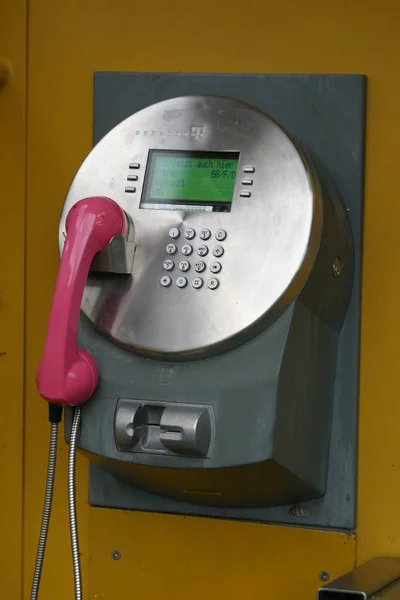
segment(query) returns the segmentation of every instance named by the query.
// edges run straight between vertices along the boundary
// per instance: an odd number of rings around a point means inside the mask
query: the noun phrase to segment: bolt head
[[[121,557],[121,553],[117,550],[113,550],[111,553],[111,555],[114,561],[115,560],[119,560]]]
[[[320,579],[325,582],[327,582],[330,578],[330,577],[329,573],[325,571],[321,571],[319,575]]]
[[[338,278],[341,274],[342,268],[342,262],[340,258],[338,257],[336,257],[333,263],[332,269],[334,278]]]

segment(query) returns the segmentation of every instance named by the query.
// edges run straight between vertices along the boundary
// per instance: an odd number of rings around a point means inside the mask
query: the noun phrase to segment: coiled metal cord
[[[76,510],[75,480],[76,470],[76,448],[81,416],[81,405],[75,408],[73,419],[70,441],[68,464],[68,497],[70,524],[70,530],[73,566],[75,590],[75,600],[82,600],[81,570],[80,566],[79,545]]]
[[[58,423],[51,423],[50,442],[47,474],[44,506],[40,533],[36,557],[35,567],[33,576],[30,600],[37,600],[41,576],[46,545],[50,518],[52,505],[54,484],[57,452],[58,436]]]

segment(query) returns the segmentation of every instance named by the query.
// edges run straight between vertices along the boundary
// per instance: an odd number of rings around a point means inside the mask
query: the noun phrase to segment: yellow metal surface
[[[26,0],[1,0],[0,5],[0,389],[1,405],[0,428],[0,597],[6,599],[20,598],[22,567],[22,507],[23,461],[22,437],[23,421],[24,295],[25,184],[25,144],[26,122],[25,116],[26,92]]]
[[[394,1],[302,0],[285,2],[250,0],[243,4],[204,0],[200,2],[149,0],[29,0],[29,55],[27,213],[27,263],[25,468],[24,599],[28,593],[42,505],[48,434],[47,412],[35,389],[35,371],[40,358],[57,266],[57,224],[64,196],[74,173],[91,146],[93,71],[102,70],[244,72],[367,73],[369,82],[361,398],[361,422],[358,557],[360,561],[379,552],[400,553],[400,522],[398,515],[400,464],[399,424],[400,414],[396,369],[400,357],[397,268],[400,251],[398,230],[400,175],[398,166],[400,145],[399,84],[398,75],[400,4]],[[355,542],[341,534],[198,519],[90,509],[87,504],[86,460],[79,458],[78,486],[82,561],[87,598],[110,600],[134,596],[156,597],[161,592],[166,599],[201,598],[313,598],[321,568],[335,576],[354,566]],[[72,593],[66,498],[66,446],[62,442],[53,519],[42,587],[41,600],[70,600]],[[5,338],[16,353],[2,372],[2,389],[18,398],[21,391],[22,327],[18,317],[22,304],[22,237],[19,244],[12,244],[14,269],[5,271],[16,295],[11,306],[3,301],[0,311],[3,330],[16,334]],[[6,431],[14,458],[8,467],[14,471],[10,490],[17,513],[21,439]],[[12,212],[23,224],[23,167],[19,173],[14,163],[6,171],[14,174]],[[14,143],[23,160],[23,136],[17,126]],[[116,548],[123,554],[119,561],[112,560],[111,553]],[[5,0],[17,10],[20,0]],[[18,585],[9,599],[19,598]],[[17,401],[12,409],[20,420]],[[2,178],[0,185],[12,186]]]

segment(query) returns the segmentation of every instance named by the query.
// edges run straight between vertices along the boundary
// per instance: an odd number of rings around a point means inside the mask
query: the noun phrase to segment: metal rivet
[[[342,265],[341,259],[338,257],[336,257],[333,263],[333,267],[332,268],[334,277],[337,278],[341,275]]]
[[[117,550],[113,550],[111,553],[113,560],[119,560],[121,558],[121,554],[120,551]]]
[[[321,571],[319,575],[320,579],[325,582],[329,581],[330,577],[329,573],[325,571]]]

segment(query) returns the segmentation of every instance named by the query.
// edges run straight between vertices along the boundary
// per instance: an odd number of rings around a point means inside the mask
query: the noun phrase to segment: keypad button
[[[168,259],[163,262],[163,268],[168,271],[172,271],[174,269],[174,265],[175,266],[173,261],[169,259]]]
[[[184,246],[183,244],[181,251],[183,255],[188,256],[191,254],[192,254],[193,248],[191,245],[187,244],[185,244]]]
[[[125,186],[125,192],[128,193],[134,193],[136,192],[136,188],[131,186],[127,186],[126,188]]]
[[[200,239],[203,240],[208,240],[211,236],[211,231],[208,229],[201,229],[199,235]]]
[[[194,278],[192,283],[192,287],[196,289],[200,289],[203,285],[203,280],[199,277],[195,277],[197,278]]]
[[[138,177],[137,175],[133,175],[131,174],[127,176],[127,180],[130,181],[138,181]]]
[[[183,288],[186,287],[187,283],[187,281],[186,277],[181,276],[176,279],[176,284],[179,288]]]
[[[170,229],[168,234],[170,238],[175,239],[176,239],[179,237],[180,233],[179,229],[178,229],[175,227]]]
[[[214,278],[212,278],[207,281],[208,288],[213,290],[217,288],[219,285],[219,283],[218,279]]]
[[[219,262],[215,262],[211,264],[210,269],[212,273],[219,273],[221,270],[221,264]]]
[[[179,269],[184,272],[187,272],[190,268],[190,264],[189,262],[184,260],[179,262]]]
[[[175,244],[171,243],[166,246],[166,252],[171,255],[175,254],[177,251],[177,246]]]
[[[170,286],[172,282],[171,277],[165,275],[160,278],[160,284],[164,287],[168,287]]]
[[[195,236],[195,230],[191,228],[187,228],[184,233],[184,237],[189,240],[192,240]]]
[[[251,197],[251,192],[249,191],[241,191],[240,193],[240,197],[244,197],[247,198]]]
[[[253,179],[247,178],[243,178],[241,182],[242,185],[250,186],[253,185]]]
[[[253,166],[244,166],[243,171],[245,173],[254,173],[255,171],[255,167]]]
[[[205,245],[201,245],[203,246],[199,246],[197,250],[198,255],[203,257],[204,255],[205,257],[208,253],[208,247]]]
[[[216,247],[215,245],[212,252],[215,257],[221,257],[224,253],[224,249],[222,246],[218,245]]]
[[[196,262],[194,266],[195,271],[199,273],[203,272],[206,268],[206,264],[202,261],[198,261],[200,262]]]
[[[140,163],[134,162],[132,163],[130,163],[129,166],[130,169],[139,169],[140,167]]]
[[[215,236],[216,240],[221,241],[225,240],[227,236],[226,230],[220,229],[215,233]]]

